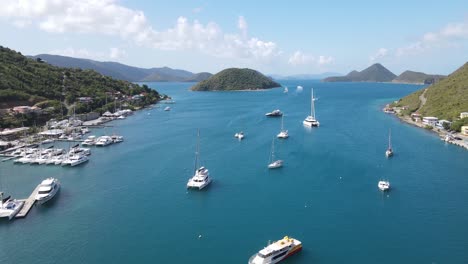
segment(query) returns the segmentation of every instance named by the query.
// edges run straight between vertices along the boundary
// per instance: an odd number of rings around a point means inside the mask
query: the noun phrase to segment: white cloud
[[[109,58],[115,60],[117,60],[126,57],[126,51],[118,48],[110,48]]]
[[[50,54],[65,56],[79,58],[91,59],[96,60],[103,60],[108,58],[107,54],[104,52],[96,52],[90,51],[86,49],[77,49],[70,47],[63,49],[58,49],[47,52]]]
[[[39,29],[51,33],[66,33],[101,34],[120,37],[125,40],[132,41],[138,44],[164,50],[197,50],[213,56],[220,57],[268,60],[281,54],[276,43],[253,37],[248,37],[247,32],[248,26],[244,17],[239,17],[238,26],[240,33],[224,33],[216,23],[211,22],[204,25],[196,20],[190,22],[186,17],[179,17],[174,27],[161,31],[155,30],[149,23],[142,11],[130,9],[120,5],[117,0],[84,0],[80,1],[72,0],[3,0],[0,16],[18,25],[26,26],[26,23],[21,23],[17,21],[31,21],[32,25],[36,25]]]
[[[313,64],[317,64],[320,66],[331,64],[334,62],[334,58],[330,56],[325,56],[321,55],[316,58],[312,55],[306,54],[301,51],[296,51],[289,57],[288,62],[288,64],[295,66]]]
[[[424,34],[420,39],[404,47],[401,47],[396,50],[396,55],[398,56],[413,55],[421,53],[431,49],[445,47],[453,47],[457,45],[462,41],[468,39],[468,20],[457,23],[452,23],[447,25],[438,31],[434,32],[428,32]]]
[[[320,65],[325,65],[332,64],[334,62],[334,58],[330,56],[319,56],[318,63]]]
[[[313,56],[306,54],[305,54],[301,51],[295,51],[289,58],[288,63],[294,66],[309,64],[313,62],[314,62],[315,58]]]
[[[372,62],[383,58],[387,56],[389,52],[389,50],[385,48],[381,48],[379,49],[378,49],[376,53],[374,55],[370,56],[370,61],[372,61]]]

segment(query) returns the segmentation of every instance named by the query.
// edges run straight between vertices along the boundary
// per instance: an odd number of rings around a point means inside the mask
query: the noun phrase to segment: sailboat
[[[311,111],[310,115],[306,117],[306,118],[303,122],[304,126],[309,127],[317,127],[321,124],[316,120],[315,114],[315,110],[314,103],[315,100],[314,97],[313,88],[311,90]]]
[[[284,127],[284,116],[283,114],[281,121],[281,128],[280,132],[277,136],[278,138],[285,139],[289,137],[288,132],[288,130],[285,130]]]
[[[283,93],[288,93],[288,87],[285,87]]]
[[[389,128],[389,136],[388,147],[385,153],[386,157],[388,158],[392,156],[393,156],[393,150],[391,144],[391,131]]]
[[[272,145],[269,164],[268,167],[269,169],[273,169],[282,167],[283,165],[283,160],[275,160],[275,156],[274,145],[275,139],[273,139],[272,144]]]
[[[203,167],[205,166],[198,167],[199,165],[200,143],[200,134],[198,129],[197,136],[197,145],[195,154],[195,158],[194,175],[189,180],[187,184],[187,188],[195,188],[200,190],[207,186],[212,181],[207,168]]]

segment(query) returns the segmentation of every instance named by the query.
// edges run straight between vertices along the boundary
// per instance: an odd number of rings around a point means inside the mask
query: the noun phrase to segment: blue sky
[[[380,62],[396,74],[408,69],[430,73],[448,74],[468,61],[468,5],[463,1],[384,1],[216,1],[212,0],[196,1],[88,0],[0,0],[0,44],[30,55],[48,53],[106,61],[116,61],[138,67],[157,67],[166,66],[198,72],[207,71],[214,73],[228,67],[250,67],[269,74],[314,74],[328,71],[346,73],[354,69],[360,70],[376,62]]]

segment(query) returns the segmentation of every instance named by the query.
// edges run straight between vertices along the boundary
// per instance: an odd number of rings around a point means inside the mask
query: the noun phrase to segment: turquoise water
[[[314,81],[286,81],[291,93],[283,94],[281,88],[263,92],[189,92],[187,83],[150,83],[151,87],[173,96],[175,101],[170,112],[163,111],[164,106],[141,111],[129,118],[113,122],[107,130],[93,130],[95,134],[116,132],[126,137],[124,143],[94,150],[89,164],[75,168],[17,165],[10,162],[0,163],[0,182],[4,190],[16,197],[26,197],[43,178],[51,176],[59,178],[63,188],[56,200],[47,206],[36,206],[26,218],[11,222],[0,221],[0,263],[244,263],[270,240],[278,239],[285,235],[294,236],[303,242],[304,250],[285,262],[292,264],[307,263],[468,263],[468,152],[461,148],[443,143],[435,135],[403,123],[379,111],[385,103],[421,88],[421,86],[367,83],[322,83]],[[210,187],[200,192],[186,190],[185,185],[192,173],[197,127],[201,135],[201,159],[214,179]],[[263,114],[277,108],[285,113],[284,124],[291,138],[276,143],[277,157],[285,160],[285,167],[270,172],[267,167],[272,139],[280,130],[280,118],[266,118]],[[310,89],[315,87],[317,116],[322,125],[309,131],[301,125],[310,108]],[[389,128],[391,127],[395,156],[388,161],[384,156]],[[376,188],[379,178],[389,178],[394,189],[384,195]],[[247,137],[241,143],[232,136],[242,129]],[[305,86],[302,93],[295,93],[295,85]]]

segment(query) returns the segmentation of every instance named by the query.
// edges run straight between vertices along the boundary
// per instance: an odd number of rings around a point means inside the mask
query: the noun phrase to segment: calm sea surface
[[[384,104],[421,88],[421,86],[371,83],[321,83],[317,81],[284,81],[290,92],[285,95],[281,88],[263,92],[189,92],[189,83],[149,83],[151,87],[172,96],[175,101],[170,112],[163,111],[164,105],[141,111],[126,119],[109,123],[114,127],[92,130],[95,135],[118,133],[125,137],[124,143],[94,150],[89,163],[76,168],[48,166],[15,165],[11,162],[0,162],[0,187],[7,193],[19,198],[25,198],[43,178],[52,176],[62,181],[62,190],[53,202],[45,206],[36,206],[24,220],[0,221],[0,263],[247,263],[248,258],[268,242],[289,235],[303,241],[303,251],[287,260],[289,264],[312,263],[468,263],[468,152],[461,148],[443,143],[435,135],[402,123],[395,118],[379,111]],[[193,172],[197,127],[201,135],[201,160],[209,170],[214,180],[209,188],[200,192],[185,190],[186,182]],[[275,142],[277,156],[285,161],[284,168],[272,171],[267,168],[272,139],[279,132],[281,119],[264,117],[265,113],[278,108],[285,113],[284,124],[290,135],[289,139]],[[309,131],[301,125],[310,110],[310,87],[315,87],[317,117],[322,125]],[[384,196],[376,187],[380,178],[388,178],[394,188]],[[390,127],[395,155],[388,161],[384,154]],[[247,135],[241,143],[232,135],[241,130]],[[298,84],[305,88],[302,92],[295,91]]]

